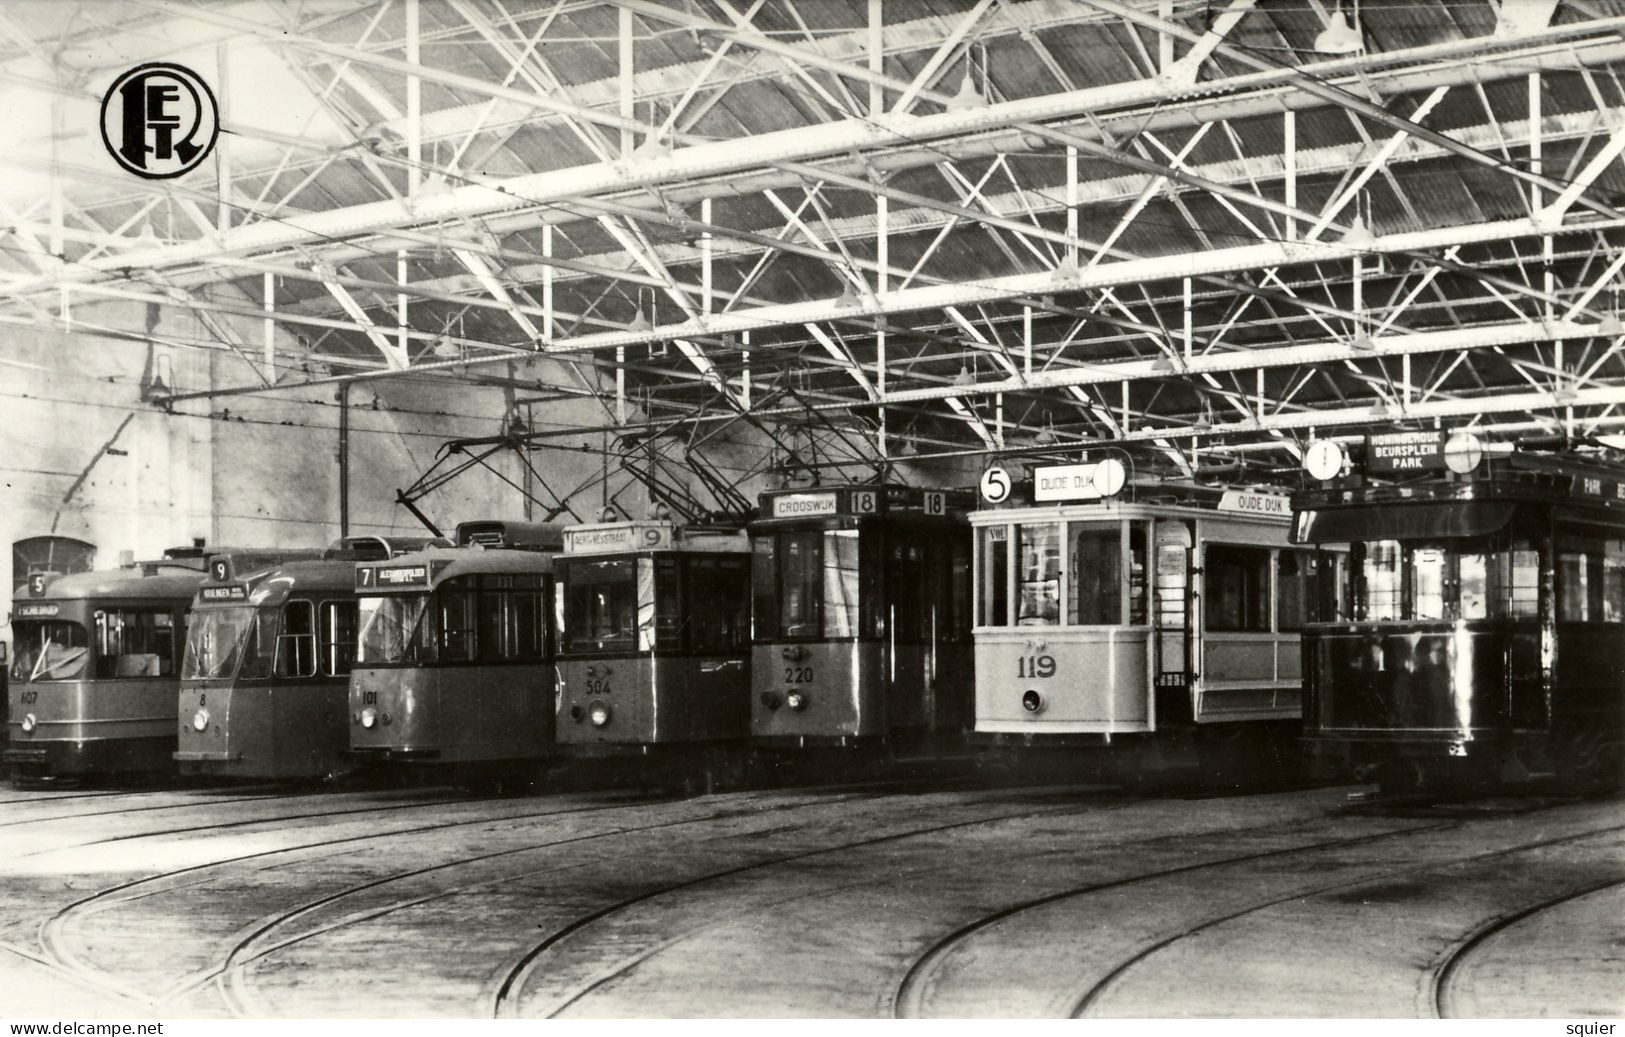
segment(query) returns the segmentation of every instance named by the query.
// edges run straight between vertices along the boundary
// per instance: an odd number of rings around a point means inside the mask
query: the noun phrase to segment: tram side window
[[[845,638],[861,636],[863,632],[860,544],[859,530],[826,530],[823,535],[822,571],[823,575],[823,635],[829,638]]]
[[[326,676],[343,676],[352,670],[356,655],[358,638],[358,605],[352,601],[328,602],[322,604],[320,611],[320,632],[319,645],[322,674]]]
[[[1323,559],[1313,551],[1281,549],[1278,554],[1277,577],[1277,629],[1283,632],[1300,631],[1308,624],[1321,618],[1316,613],[1316,598],[1317,580]]]
[[[1411,547],[1407,570],[1410,604],[1410,618],[1418,620],[1434,620],[1446,618],[1446,606],[1449,554],[1442,547],[1428,546]]]
[[[476,661],[477,656],[477,619],[475,589],[471,577],[449,579],[438,588],[435,595],[437,624],[440,644],[439,661],[451,663]]]
[[[1042,523],[1017,526],[1018,594],[1017,625],[1057,625],[1060,621],[1059,578],[1061,530],[1055,523]]]
[[[689,558],[686,579],[688,607],[685,611],[691,633],[691,649],[696,652],[711,654],[733,654],[744,650],[748,633],[746,578],[743,562],[736,558]]]
[[[36,622],[14,620],[14,655],[10,672],[11,680],[16,682],[69,680],[82,677],[89,654],[86,631],[80,624],[61,621]]]
[[[786,637],[815,637],[820,635],[818,608],[823,576],[822,569],[819,531],[784,534],[780,541],[780,573],[779,599],[774,610],[780,616],[780,634]]]
[[[101,610],[96,613],[96,639],[95,678],[116,678],[167,677],[177,673],[181,640],[177,635],[175,617],[171,611],[126,608]]]
[[[1604,555],[1603,582],[1604,591],[1603,596],[1604,620],[1610,622],[1625,622],[1625,539],[1611,539],[1606,542]]]
[[[751,580],[753,637],[758,640],[770,640],[780,635],[777,626],[778,617],[777,540],[775,535],[756,536],[752,539]]]
[[[1540,572],[1540,552],[1525,541],[1514,542],[1510,551],[1496,559],[1501,591],[1501,609],[1503,615],[1515,618],[1530,618],[1539,616]]]
[[[637,589],[636,582],[636,561],[631,558],[600,561],[573,561],[568,563],[563,579],[565,589],[564,630],[566,650],[580,652],[627,650],[635,646]]]
[[[1207,604],[1205,611],[1205,628],[1210,631],[1227,632],[1267,632],[1271,631],[1270,584],[1270,549],[1219,544],[1209,544],[1204,563],[1206,576]]]
[[[1128,624],[1141,625],[1148,623],[1148,610],[1147,578],[1148,570],[1147,541],[1147,524],[1143,522],[1133,522],[1129,525]]]
[[[1400,542],[1392,540],[1382,540],[1365,544],[1360,559],[1362,579],[1360,585],[1363,591],[1363,619],[1370,621],[1396,620],[1401,618],[1402,595],[1401,591],[1402,555]]]
[[[482,663],[534,661],[544,657],[545,635],[542,626],[543,606],[541,589],[534,577],[487,575],[479,578],[477,597],[478,623],[474,656]]]
[[[277,677],[309,677],[316,673],[316,653],[313,605],[308,601],[297,600],[288,602],[282,609],[282,630],[278,638],[274,668]]]
[[[679,606],[680,592],[678,564],[677,558],[663,557],[655,559],[654,571],[655,581],[653,591],[655,646],[659,648],[676,648],[680,645],[684,617]],[[695,601],[704,600],[690,598]]]
[[[927,616],[922,599],[925,588],[923,549],[918,543],[901,543],[894,541],[887,546],[886,591],[886,604],[894,638],[898,643],[919,643],[926,639],[924,624]]]
[[[1618,622],[1622,620],[1619,596],[1621,592],[1620,567],[1625,562],[1620,553],[1620,541],[1608,539],[1602,532],[1578,528],[1560,529],[1557,538],[1557,612],[1559,621],[1580,622]]]
[[[980,530],[977,543],[980,554],[980,610],[979,623],[984,626],[1009,626],[1008,580],[1009,576],[1008,553],[1008,526],[986,526]]]
[[[972,624],[971,605],[971,569],[968,545],[956,537],[951,547],[948,561],[947,576],[949,583],[947,599],[949,609],[948,628],[950,639],[957,641],[969,641]]]
[[[1070,565],[1070,583],[1068,623],[1086,625],[1114,625],[1121,622],[1121,545],[1120,528],[1115,522],[1106,527],[1098,524],[1075,523],[1071,526],[1073,538]]]

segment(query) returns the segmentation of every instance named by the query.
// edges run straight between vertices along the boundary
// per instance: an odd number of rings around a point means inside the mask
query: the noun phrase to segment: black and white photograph
[[[1625,0],[0,0],[0,965],[0,1016],[15,1034],[192,1035],[231,1019],[349,1033],[451,1020],[1115,1020],[1220,1029],[1219,1020],[1503,1020],[1551,1037],[1619,1033],[1625,994]]]

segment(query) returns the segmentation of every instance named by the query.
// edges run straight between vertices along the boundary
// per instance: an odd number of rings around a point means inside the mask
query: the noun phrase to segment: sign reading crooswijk
[[[838,512],[838,496],[836,492],[790,494],[772,498],[772,517],[779,518],[833,515]]]

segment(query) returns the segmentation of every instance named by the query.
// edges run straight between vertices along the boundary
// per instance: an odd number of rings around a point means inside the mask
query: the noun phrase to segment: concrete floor
[[[298,794],[272,788],[0,793],[0,980],[13,1016],[1224,1016],[1617,1016],[1625,1014],[1625,801],[1490,803],[1407,811],[1345,810],[1346,788],[1195,798],[1082,787],[878,784],[669,799],[621,791],[480,800],[442,789]]]

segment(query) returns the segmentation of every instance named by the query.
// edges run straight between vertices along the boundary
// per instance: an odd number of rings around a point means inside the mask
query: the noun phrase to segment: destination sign
[[[1571,492],[1604,499],[1625,501],[1625,482],[1598,476],[1578,475],[1572,478]]]
[[[839,510],[838,494],[834,491],[829,492],[788,494],[772,498],[772,518],[808,517],[838,514]]]
[[[1033,499],[1037,502],[1047,502],[1077,500],[1094,500],[1115,495],[1124,486],[1126,471],[1121,461],[1110,458],[1099,462],[1034,468],[1033,473]]]
[[[245,601],[247,597],[247,588],[241,585],[233,585],[229,586],[209,587],[202,587],[199,593],[202,601]]]
[[[358,590],[377,590],[416,587],[427,587],[429,583],[428,567],[422,564],[396,566],[359,566],[356,572],[356,585]]]
[[[55,603],[21,603],[16,606],[15,613],[18,618],[37,618],[55,616],[59,614],[60,606]]]
[[[1225,512],[1234,512],[1288,518],[1291,513],[1289,496],[1244,490],[1225,490],[1216,509]]]
[[[596,553],[643,550],[670,547],[674,538],[672,526],[668,523],[631,522],[601,526],[575,527],[565,530],[564,553]]]
[[[1445,450],[1446,433],[1442,430],[1426,430],[1385,433],[1367,433],[1366,438],[1366,469],[1371,473],[1415,472],[1441,470],[1446,467]]]

